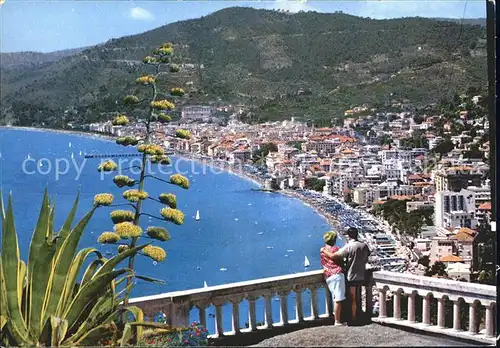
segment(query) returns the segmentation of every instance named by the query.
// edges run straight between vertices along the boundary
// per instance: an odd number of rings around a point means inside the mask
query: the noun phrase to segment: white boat
[[[307,257],[306,255],[305,257],[304,263],[304,267],[306,267],[306,268],[310,266],[310,262],[308,258]]]
[[[71,142],[70,141],[68,145],[71,149],[72,145]]]
[[[74,157],[74,153],[72,153],[71,156],[72,160]]]
[[[227,271],[227,268],[220,268],[220,271]]]
[[[200,215],[199,210],[197,210],[195,219],[197,220],[195,221],[199,221],[200,219]]]
[[[80,157],[82,155],[82,151],[80,151],[79,153]]]
[[[207,288],[208,286],[206,281],[204,281],[204,288]]]

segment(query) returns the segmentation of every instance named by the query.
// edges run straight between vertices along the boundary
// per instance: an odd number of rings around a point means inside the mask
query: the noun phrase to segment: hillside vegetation
[[[462,92],[471,86],[482,88],[487,81],[486,64],[485,31],[483,26],[421,18],[378,20],[357,17],[341,13],[324,14],[312,12],[293,14],[275,11],[246,8],[228,8],[198,19],[174,23],[140,34],[112,40],[54,60],[39,60],[35,54],[18,53],[20,61],[32,60],[33,64],[13,64],[13,53],[6,62],[2,53],[1,108],[0,121],[20,125],[46,125],[62,127],[69,122],[90,122],[103,119],[106,112],[116,111],[120,107],[123,96],[136,91],[135,76],[144,72],[140,60],[156,46],[167,41],[173,42],[180,61],[186,64],[182,72],[164,87],[184,85],[188,94],[183,103],[241,103],[251,108],[251,121],[277,120],[294,116],[300,119],[311,118],[329,123],[332,118],[341,117],[346,108],[364,103],[379,105],[406,100],[417,105],[436,102],[443,96]]]

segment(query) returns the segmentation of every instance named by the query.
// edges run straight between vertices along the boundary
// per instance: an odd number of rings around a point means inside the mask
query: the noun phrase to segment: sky
[[[450,0],[407,0],[333,1],[276,0],[270,1],[220,1],[204,0],[200,1],[178,0],[137,1],[123,0],[118,1],[106,0],[89,1],[75,0],[61,0],[57,1],[39,0],[0,0],[0,52],[10,52],[27,51],[48,52],[71,48],[90,46],[105,42],[110,39],[144,32],[172,22],[201,17],[224,8],[236,6],[287,10],[291,12],[305,11],[330,12],[340,11],[353,15],[378,19],[408,17],[486,18],[485,0],[454,1]]]

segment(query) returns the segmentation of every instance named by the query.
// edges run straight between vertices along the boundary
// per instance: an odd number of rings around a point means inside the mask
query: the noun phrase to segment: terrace
[[[371,342],[375,345],[386,346],[394,345],[401,346],[431,345],[446,346],[469,345],[473,343],[479,345],[493,345],[496,341],[496,288],[492,286],[382,271],[367,270],[367,284],[361,289],[363,302],[358,307],[365,326],[361,327],[334,327],[318,328],[318,326],[331,325],[333,321],[333,306],[329,292],[325,287],[322,270],[308,272],[168,293],[131,299],[130,303],[142,308],[146,316],[152,317],[159,312],[165,313],[168,323],[186,327],[194,314],[202,325],[207,325],[207,309],[215,307],[214,326],[207,328],[215,333],[209,336],[211,345],[247,345],[254,344],[278,346],[295,345],[317,346],[321,345],[350,346]],[[378,316],[372,316],[375,299],[378,298]],[[294,295],[294,313],[290,313],[290,294]],[[248,320],[247,325],[239,325],[243,313]],[[256,302],[262,300],[264,304],[258,314]],[[274,320],[273,309],[279,311],[279,321]],[[224,315],[229,315],[231,330],[226,330],[228,319]],[[408,335],[407,331],[412,331],[417,334]],[[279,308],[273,300],[279,300]],[[348,330],[346,335],[339,330]],[[325,298],[318,298],[321,292]],[[257,322],[263,317],[264,322]],[[325,307],[320,309],[319,303]],[[244,307],[244,313],[239,312]]]

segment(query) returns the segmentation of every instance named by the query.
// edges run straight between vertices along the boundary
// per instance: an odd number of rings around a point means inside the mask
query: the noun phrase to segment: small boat
[[[197,210],[195,219],[197,220],[195,221],[199,221],[200,219],[200,215],[199,210]]]
[[[287,252],[294,252],[294,250],[292,249],[287,249]]]
[[[80,151],[79,153],[80,157],[82,155],[82,151]]]
[[[105,254],[108,255],[112,255],[112,252],[110,251],[106,251]]]
[[[68,145],[71,149],[72,145],[71,142],[70,141]]]
[[[227,271],[227,268],[220,268],[220,271]]]
[[[204,281],[204,288],[207,288],[208,286],[206,281]]]
[[[304,263],[304,267],[306,267],[306,268],[310,266],[310,262],[308,258],[307,257],[306,255],[305,257]]]
[[[74,157],[74,153],[72,153],[71,156],[72,160]]]
[[[263,232],[259,232],[258,235],[263,235],[265,233]]]

